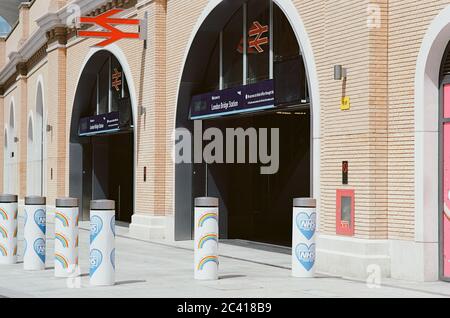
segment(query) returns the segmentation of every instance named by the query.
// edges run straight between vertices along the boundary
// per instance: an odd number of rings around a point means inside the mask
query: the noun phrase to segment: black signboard
[[[253,111],[272,108],[275,108],[275,103],[274,80],[268,80],[254,84],[237,87],[213,92],[200,95],[193,96],[191,103],[191,109],[190,118],[194,120],[199,119],[204,119],[227,115]]]
[[[89,136],[104,133],[114,132],[120,130],[119,119],[119,112],[113,112],[104,114],[86,117],[80,119],[79,132],[79,136]]]

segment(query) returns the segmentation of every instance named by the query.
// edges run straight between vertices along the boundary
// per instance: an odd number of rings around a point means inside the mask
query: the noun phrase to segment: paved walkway
[[[0,266],[0,297],[184,297],[353,297],[450,297],[450,285],[442,282],[430,283],[419,283],[403,282],[387,279],[382,281],[382,287],[374,289],[368,288],[365,282],[354,281],[340,278],[323,276],[313,279],[298,279],[290,277],[290,257],[286,250],[269,248],[262,245],[256,249],[248,243],[240,241],[221,243],[220,280],[212,282],[201,282],[193,280],[193,257],[192,242],[180,242],[174,243],[141,241],[127,237],[128,228],[118,227],[116,241],[116,285],[111,287],[90,287],[88,274],[89,234],[87,222],[82,222],[80,233],[80,264],[82,274],[80,280],[53,278],[53,258],[54,228],[53,223],[48,224],[47,247],[47,270],[39,272],[25,272],[22,268],[22,263],[8,266]],[[22,223],[19,228],[19,255],[22,250]]]

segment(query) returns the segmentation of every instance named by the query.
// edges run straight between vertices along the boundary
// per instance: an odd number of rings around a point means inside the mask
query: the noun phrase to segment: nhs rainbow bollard
[[[24,247],[23,266],[24,270],[45,270],[46,250],[46,198],[37,196],[29,196],[25,198],[25,205],[24,210],[25,214],[24,237]]]
[[[315,242],[316,226],[316,200],[309,198],[298,198],[294,200],[293,214],[292,259],[292,276],[303,278],[310,278],[314,277],[315,271],[316,246]]]
[[[55,239],[54,248],[55,272],[54,270],[55,277],[70,277],[76,272],[76,268],[78,264],[78,239],[79,231],[78,227],[79,215],[78,199],[74,198],[58,198],[56,201],[55,224]]]
[[[18,223],[17,219],[18,215],[18,199],[17,195],[0,194],[0,264],[13,264],[17,263],[17,241]]]
[[[115,201],[107,200],[96,200],[91,201],[90,218],[90,226],[91,230],[90,237],[90,254],[89,259],[90,265],[90,269],[89,273],[90,277],[90,284],[94,286],[107,286],[114,285],[115,281]]]
[[[194,257],[195,261],[194,278],[197,280],[218,280],[218,268],[219,264],[218,253],[218,233],[219,228],[218,223],[218,208],[219,202],[217,198],[212,198],[205,197],[203,198],[195,198],[195,226]]]

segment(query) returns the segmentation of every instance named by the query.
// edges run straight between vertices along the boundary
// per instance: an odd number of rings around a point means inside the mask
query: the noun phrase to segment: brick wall
[[[388,89],[389,103],[389,146],[388,150],[389,176],[388,206],[389,216],[389,237],[395,239],[414,239],[414,234],[414,111],[414,86],[416,66],[416,61],[423,38],[431,22],[445,6],[450,4],[449,0],[429,0],[425,1],[399,0],[390,0],[389,5],[389,48],[388,71],[389,85]]]
[[[341,0],[332,2],[321,0],[292,0],[303,21],[313,49],[319,82],[321,107],[320,111],[321,129],[321,217],[320,232],[331,234],[335,232],[335,194],[337,188],[351,188],[356,190],[356,236],[360,238],[390,238],[411,240],[414,236],[414,81],[416,60],[423,36],[432,19],[448,4],[450,0],[430,0],[419,2],[412,0]],[[208,0],[181,1],[173,0],[155,0],[139,4],[131,16],[141,18],[146,10],[149,15],[148,49],[144,49],[141,41],[125,40],[117,44],[126,55],[135,89],[136,107],[146,107],[145,115],[134,114],[136,123],[136,212],[154,215],[174,215],[174,166],[170,158],[171,143],[170,138],[174,128],[178,87],[188,43],[194,27]],[[48,109],[48,122],[55,129],[47,135],[48,168],[47,173],[49,200],[58,195],[68,194],[69,137],[68,133],[77,81],[83,62],[95,40],[77,40],[69,43],[66,53],[63,49],[51,50],[47,56],[45,95]],[[9,104],[15,94],[16,110],[27,106],[20,102],[27,91],[25,83],[19,84],[17,89],[9,91],[3,98],[5,124],[9,118]],[[381,28],[367,28],[368,4],[378,4],[381,10]],[[338,63],[348,69],[348,78],[345,83],[333,80],[333,67]],[[344,159],[350,163],[349,186],[341,186],[341,163]],[[352,110],[343,112],[339,109],[341,96],[345,93],[351,98]],[[19,27],[6,44],[6,52],[11,52],[16,46]],[[143,167],[147,167],[147,182],[143,181]],[[50,5],[60,6],[62,2],[52,1]],[[28,104],[33,103],[34,96],[28,96]],[[29,80],[28,93],[34,92]],[[24,192],[22,175],[20,191]],[[53,169],[53,180],[49,177]],[[24,150],[21,145],[21,159]]]

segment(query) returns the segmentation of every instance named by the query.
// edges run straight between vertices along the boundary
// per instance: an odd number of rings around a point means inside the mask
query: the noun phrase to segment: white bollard
[[[55,272],[54,270],[55,277],[71,277],[76,272],[76,268],[78,265],[78,239],[79,231],[78,226],[79,214],[78,199],[74,198],[58,198],[56,201],[55,224],[55,241],[54,245],[55,259]]]
[[[90,255],[89,259],[90,263],[90,284],[94,286],[107,286],[114,285],[115,281],[115,202],[110,200],[96,200],[91,201],[90,222],[91,229],[90,240]]]
[[[0,264],[17,264],[17,243],[18,221],[17,219],[18,215],[18,199],[17,195],[0,194]]]
[[[29,196],[25,198],[25,209],[24,207],[25,214],[24,237],[24,251],[23,264],[24,270],[45,270],[46,250],[46,198],[37,196]]]
[[[195,226],[194,255],[195,263],[194,278],[197,280],[218,280],[218,275],[219,257],[218,250],[218,236],[219,232],[218,217],[218,203],[219,203],[217,198],[195,198]]]
[[[317,214],[316,213],[316,200],[309,198],[300,198],[294,199],[293,216],[292,257],[292,277],[310,278],[314,277],[315,271],[316,245],[315,239]]]

